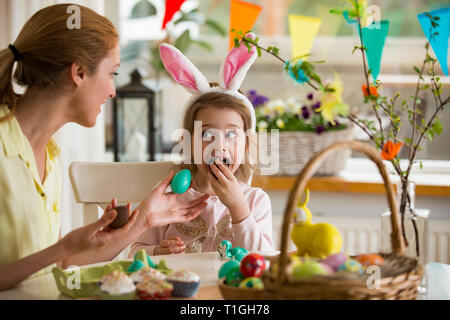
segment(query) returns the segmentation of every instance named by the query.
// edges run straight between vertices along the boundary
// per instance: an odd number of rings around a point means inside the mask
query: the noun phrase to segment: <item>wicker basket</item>
[[[404,243],[401,234],[399,215],[392,188],[387,171],[377,151],[373,147],[361,142],[349,141],[335,143],[322,151],[309,161],[297,178],[288,200],[288,205],[285,210],[282,231],[281,253],[277,260],[278,266],[277,274],[270,270],[264,273],[263,278],[265,289],[265,298],[272,299],[409,299],[417,299],[418,289],[423,273],[423,269],[418,260],[403,255]],[[389,207],[392,213],[391,218],[392,233],[391,238],[392,254],[380,253],[385,259],[381,273],[380,289],[368,289],[367,278],[350,279],[327,276],[316,277],[309,279],[296,279],[287,274],[286,269],[289,262],[289,256],[287,252],[291,222],[294,209],[299,198],[303,193],[309,180],[325,157],[338,150],[351,149],[363,154],[375,163],[383,179],[386,190]]]
[[[264,290],[259,289],[255,289],[241,288],[231,286],[224,284],[225,279],[219,279],[219,289],[221,294],[224,299],[229,300],[265,300],[265,294]]]
[[[328,146],[338,141],[349,141],[353,139],[354,127],[350,125],[345,129],[325,132],[320,135],[314,132],[292,131],[279,132],[279,166],[278,175],[297,175],[303,168],[310,158]],[[315,175],[335,175],[346,167],[346,162],[351,155],[351,150],[344,149],[336,151],[335,155],[325,160],[317,170]],[[267,147],[270,152],[270,147],[271,139],[268,139]]]
[[[345,142],[338,142],[326,148],[311,159],[297,177],[289,196],[282,227],[282,239],[280,255],[276,257],[264,257],[272,263],[270,269],[265,271],[262,277],[264,285],[263,293],[249,290],[234,288],[219,283],[220,291],[225,299],[269,299],[273,300],[280,299],[346,300],[389,299],[417,299],[418,289],[423,273],[423,269],[418,260],[404,255],[404,243],[401,235],[400,222],[398,211],[390,181],[385,167],[377,151],[366,143],[351,141]],[[379,253],[384,257],[379,288],[369,288],[367,282],[369,275],[351,278],[333,275],[299,279],[293,278],[288,274],[287,269],[290,262],[290,255],[287,251],[294,209],[308,182],[323,160],[332,153],[342,149],[351,149],[362,153],[375,163],[384,181],[389,207],[392,213],[390,217],[392,229],[391,239],[392,253]],[[273,265],[277,265],[276,272],[274,270]]]

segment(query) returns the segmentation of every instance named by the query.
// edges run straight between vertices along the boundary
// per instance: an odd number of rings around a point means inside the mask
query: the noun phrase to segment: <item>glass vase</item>
[[[418,290],[421,297],[426,296],[428,283],[427,268],[429,261],[428,241],[429,237],[429,217],[430,211],[427,209],[421,209],[415,208],[415,183],[411,181],[399,181],[397,184],[397,203],[399,210],[401,229],[405,244],[405,255],[416,258],[419,260],[424,269],[424,275]],[[382,215],[381,224],[381,252],[392,252],[391,243],[391,227],[390,216],[391,212],[388,208]]]

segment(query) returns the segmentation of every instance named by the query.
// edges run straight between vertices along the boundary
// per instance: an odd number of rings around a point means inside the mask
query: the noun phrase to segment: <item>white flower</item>
[[[281,129],[283,129],[285,126],[285,124],[283,120],[281,119],[277,119],[276,122],[277,127]]]
[[[279,99],[275,100],[272,100],[268,102],[267,107],[271,110],[283,110],[286,106],[285,102],[283,100]]]
[[[262,120],[263,121],[259,121],[257,125],[257,127],[261,130],[267,129],[268,127],[268,123],[266,121]]]

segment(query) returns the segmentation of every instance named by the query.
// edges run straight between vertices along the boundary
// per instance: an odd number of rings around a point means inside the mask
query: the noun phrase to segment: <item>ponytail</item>
[[[19,97],[14,91],[13,88],[12,76],[14,64],[15,60],[12,51],[8,48],[0,51],[0,104],[5,104],[10,108],[10,113],[6,116],[0,119],[0,123],[9,121],[14,115],[16,107],[16,103]]]
[[[75,62],[86,68],[88,75],[94,74],[99,64],[107,55],[109,51],[118,45],[118,34],[111,21],[88,8],[80,5],[75,5],[80,9],[81,21],[81,27],[77,29],[68,29],[67,20],[70,16],[67,12],[67,8],[74,5],[70,4],[57,4],[40,10],[33,15],[23,27],[12,47],[0,51],[0,104],[6,104],[12,113],[3,118],[0,122],[7,121],[13,117],[20,96],[13,91],[13,81],[19,85],[24,87],[55,91],[61,88],[63,70]],[[13,75],[14,60],[19,60],[16,68]]]

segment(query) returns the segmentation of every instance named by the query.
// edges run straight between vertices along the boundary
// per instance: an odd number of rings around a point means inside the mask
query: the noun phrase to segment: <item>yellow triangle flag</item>
[[[261,12],[262,7],[255,4],[249,3],[239,0],[231,0],[230,19],[229,47],[230,51],[234,46],[234,42],[233,40],[236,35],[230,31],[232,30],[245,32],[252,29],[257,19]]]
[[[321,25],[322,19],[318,18],[291,14],[289,17],[289,25],[292,47],[292,59],[310,53],[312,46],[314,40],[319,30]],[[305,56],[304,60],[308,58]]]

